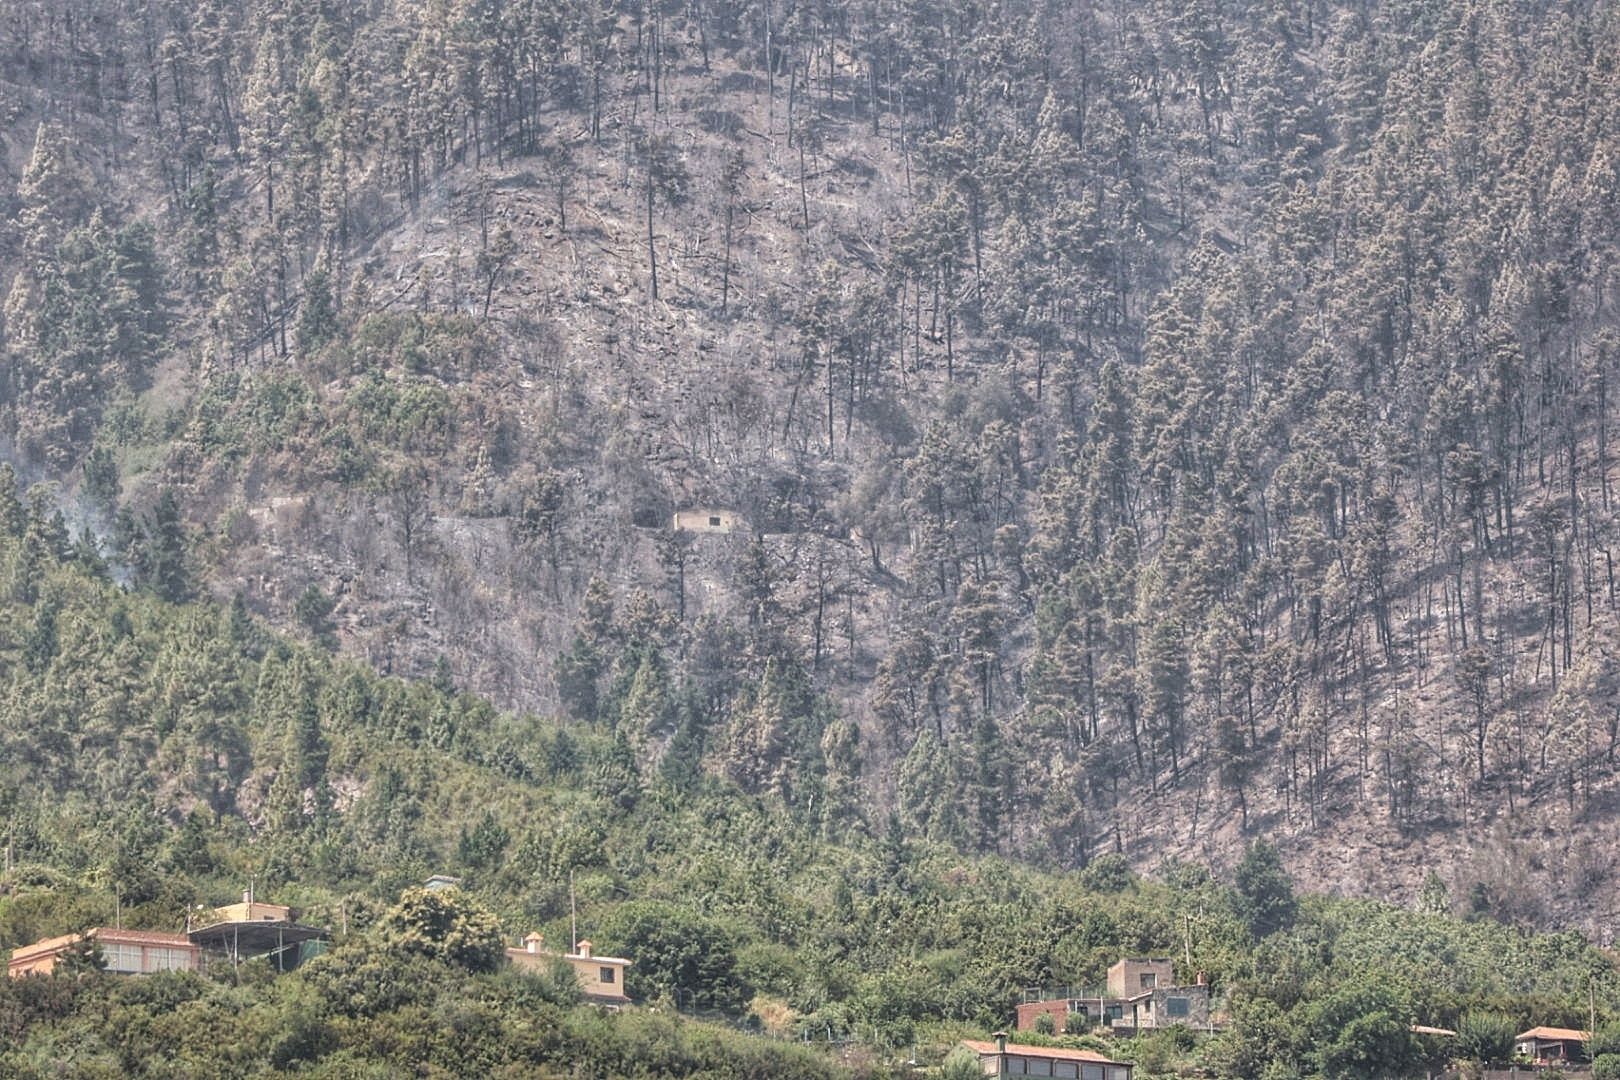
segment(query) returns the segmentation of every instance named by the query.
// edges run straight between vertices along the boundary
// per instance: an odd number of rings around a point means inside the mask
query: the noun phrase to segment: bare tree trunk
[[[649,162],[646,189],[647,244],[648,248],[650,271],[651,298],[655,303],[658,299],[658,280],[656,254],[654,240],[654,189],[650,163]]]

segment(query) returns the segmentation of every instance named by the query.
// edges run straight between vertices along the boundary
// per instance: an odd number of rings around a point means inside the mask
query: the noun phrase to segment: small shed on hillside
[[[729,533],[742,530],[745,526],[741,515],[732,510],[714,507],[694,507],[675,511],[673,516],[672,527],[677,531],[716,533]]]

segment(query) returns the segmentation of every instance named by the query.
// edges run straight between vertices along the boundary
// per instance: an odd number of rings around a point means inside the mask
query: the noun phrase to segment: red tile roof
[[[1520,1034],[1516,1037],[1516,1041],[1522,1041],[1534,1039],[1548,1041],[1572,1041],[1585,1042],[1590,1039],[1590,1033],[1580,1030],[1550,1027],[1538,1026]]]
[[[12,963],[25,959],[32,959],[39,956],[47,955],[54,951],[64,949],[80,939],[80,934],[70,934],[44,939],[31,944],[17,947],[11,953]]]
[[[1051,1060],[1076,1061],[1112,1065],[1128,1066],[1129,1063],[1114,1060],[1094,1051],[1013,1043],[1009,1042],[1006,1047],[1006,1053],[1023,1057],[1043,1058]],[[963,1045],[980,1055],[1000,1053],[1000,1049],[996,1043],[974,1040],[964,1040]]]
[[[192,943],[186,934],[154,931],[138,931],[107,928],[97,928],[90,932],[98,941],[129,944],[138,944],[164,946],[188,946]]]

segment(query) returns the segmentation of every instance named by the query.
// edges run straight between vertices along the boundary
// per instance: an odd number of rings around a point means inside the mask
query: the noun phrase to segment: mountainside
[[[1620,18],[1611,4],[1281,3],[541,3],[273,0],[14,0],[0,23],[4,427],[20,474],[48,482],[122,582],[176,600],[212,593],[383,672],[427,678],[614,737],[639,768],[717,776],[836,833],[880,829],[892,809],[907,836],[1072,869],[1113,851],[1146,868],[1171,855],[1229,868],[1254,836],[1273,838],[1299,881],[1314,888],[1409,901],[1431,869],[1476,911],[1607,935],[1620,726],[1607,395],[1620,354],[1611,300],[1620,209]],[[739,522],[730,532],[671,528],[683,509]],[[220,785],[217,812],[253,815],[253,790]]]
[[[1184,1026],[1123,1036],[1065,1023],[1065,1043],[1135,1063],[1137,1080],[1417,1077],[1448,1061],[1507,1061],[1514,1033],[1535,1024],[1602,1024],[1591,1054],[1620,1065],[1620,968],[1577,933],[1530,934],[1478,913],[1460,918],[1438,877],[1427,882],[1418,908],[1296,894],[1272,847],[1250,847],[1229,886],[1193,864],[1166,861],[1142,879],[1114,854],[1062,875],[910,838],[896,818],[865,836],[831,800],[814,815],[747,794],[671,755],[645,772],[622,734],[510,714],[439,684],[391,679],[270,632],[239,605],[173,604],[114,583],[88,543],[71,542],[47,499],[22,508],[0,467],[0,751],[6,864],[0,875],[0,949],[106,925],[173,932],[249,884],[259,898],[295,905],[302,925],[331,928],[330,949],[283,975],[264,959],[146,975],[100,974],[93,951],[70,954],[52,975],[0,979],[0,1074],[10,1077],[623,1077],[627,1080],[832,1078],[963,1077],[940,1063],[954,1042],[1005,1027],[1024,995],[1095,985],[1121,955],[1172,956],[1179,985],[1207,976],[1223,1031],[1196,1035]],[[602,955],[631,957],[622,986],[635,1004],[614,1016],[582,1003],[574,973],[514,971],[501,950],[537,931],[550,943],[588,935]],[[432,873],[457,875],[461,887],[436,893],[414,888]],[[1413,1021],[1464,1030],[1455,1042],[1414,1034]],[[142,547],[153,562],[177,532],[169,529]]]

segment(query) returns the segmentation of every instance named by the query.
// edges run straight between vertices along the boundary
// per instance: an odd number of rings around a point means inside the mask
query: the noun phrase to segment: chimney
[[[1196,975],[1196,985],[1201,986],[1208,986],[1208,977],[1207,973],[1203,971],[1199,971]]]
[[[533,954],[539,952],[544,940],[543,935],[537,932],[532,932],[524,938],[524,942],[527,952]]]
[[[1005,1054],[1006,1050],[1008,1034],[1004,1031],[998,1031],[992,1035],[996,1041],[997,1049],[998,1054]]]
[[[588,940],[582,940],[577,943],[576,949],[577,955],[583,958],[591,958],[592,943]]]
[[[250,885],[248,888],[244,889],[242,897],[244,904],[251,904],[253,901],[253,892]]]

